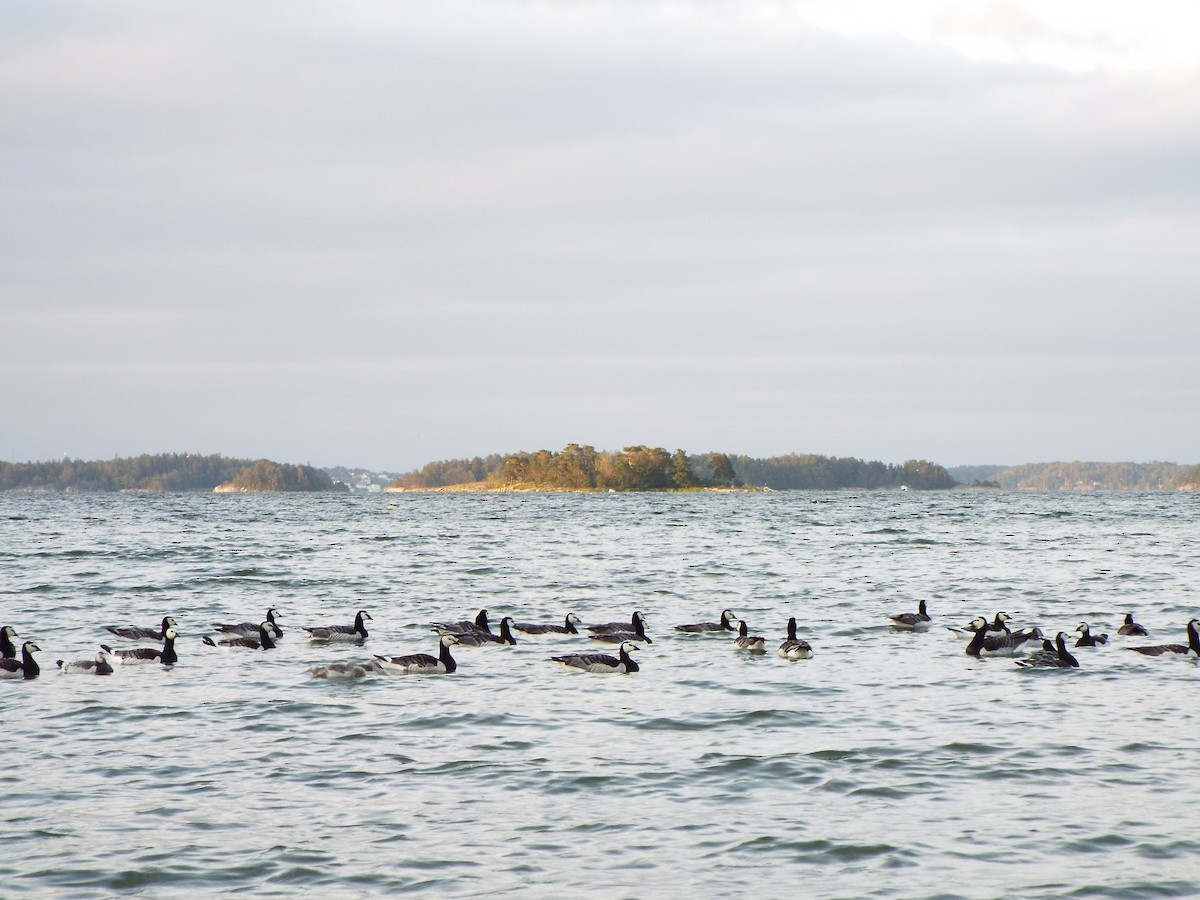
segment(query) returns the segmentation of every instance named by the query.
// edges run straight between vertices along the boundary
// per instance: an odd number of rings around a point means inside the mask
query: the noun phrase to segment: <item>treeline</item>
[[[218,486],[223,492],[317,492],[349,489],[345,484],[337,486],[327,473],[309,466],[281,464],[261,459],[239,473],[235,478]]]
[[[1166,462],[1134,463],[1128,462],[1106,463],[1074,461],[1019,465],[1005,468],[988,476],[1005,489],[1037,491],[1117,489],[1126,490],[1200,489],[1200,465],[1184,466]]]
[[[545,450],[431,463],[392,482],[396,488],[424,489],[483,482],[496,487],[519,484],[566,490],[683,490],[707,487],[746,485],[783,490],[801,489],[830,490],[848,488],[873,489],[906,486],[915,489],[945,489],[957,484],[943,467],[919,459],[896,465],[845,458],[793,454],[765,459],[719,453],[695,454],[636,445],[617,452],[597,451],[592,446],[571,444],[559,452]]]
[[[850,458],[805,454],[788,454],[783,456],[761,459],[739,456],[734,459],[734,466],[739,478],[747,483],[782,490],[877,489],[907,487],[918,490],[948,489],[958,484],[942,466],[923,460],[910,460],[900,465]]]
[[[534,486],[545,489],[643,491],[693,489],[707,486],[732,485],[736,479],[729,459],[723,454],[711,454],[703,459],[704,475],[693,470],[692,460],[682,449],[674,452],[640,445],[627,447],[619,452],[599,451],[588,445],[570,444],[561,451],[542,450],[430,463],[395,480],[392,486],[409,489],[423,489],[482,482],[497,488],[516,485]]]
[[[184,453],[145,455],[101,461],[91,461],[64,459],[60,461],[20,463],[0,463],[0,490],[28,490],[92,492],[136,491],[163,492],[212,491],[219,485],[245,478],[244,484],[282,485],[278,487],[247,487],[246,490],[332,490],[336,487],[326,474],[310,467],[279,467],[303,472],[281,475],[270,468],[279,465],[263,460],[230,459],[222,456]]]

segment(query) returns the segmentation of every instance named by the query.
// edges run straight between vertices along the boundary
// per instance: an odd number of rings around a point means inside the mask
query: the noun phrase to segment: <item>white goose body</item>
[[[439,652],[437,656],[424,653],[390,657],[376,655],[371,662],[371,667],[378,673],[392,675],[423,674],[450,674],[457,670],[457,664],[450,652],[450,647],[460,641],[455,635],[442,635],[439,641]]]
[[[797,623],[795,617],[790,617],[787,624],[787,639],[782,642],[778,649],[778,655],[782,658],[797,660],[802,659],[808,659],[812,657],[812,648],[808,642],[797,638]]]
[[[618,657],[600,653],[587,653],[571,654],[551,657],[551,659],[567,667],[593,673],[629,674],[640,670],[638,663],[629,655],[631,651],[640,649],[631,642],[627,641],[621,644]]]

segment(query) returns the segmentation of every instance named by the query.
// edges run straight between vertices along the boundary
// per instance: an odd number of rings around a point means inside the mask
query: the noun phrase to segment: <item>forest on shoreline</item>
[[[1200,490],[1200,465],[1185,466],[1162,462],[1143,463],[1059,462],[1033,464],[945,467],[919,459],[899,465],[810,454],[793,454],[764,458],[713,452],[696,454],[635,445],[618,452],[598,451],[587,445],[570,444],[561,451],[520,452],[432,462],[417,470],[396,476],[338,467],[332,469],[194,453],[151,454],[101,461],[69,460],[23,463],[0,462],[0,491],[77,492],[321,492],[372,489],[405,490],[444,490],[663,491],[733,489],[813,490],[986,488],[1021,491],[1154,490]]]
[[[126,491],[149,492],[269,492],[346,490],[344,485],[340,487],[322,470],[306,465],[281,464],[266,460],[230,459],[221,455],[179,454],[150,454],[102,461],[64,460],[30,463],[0,463],[0,491],[50,491],[98,493]]]

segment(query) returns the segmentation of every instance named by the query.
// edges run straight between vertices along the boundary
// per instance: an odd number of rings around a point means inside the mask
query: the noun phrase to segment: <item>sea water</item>
[[[380,896],[388,894],[638,897],[1155,897],[1200,895],[1200,760],[1196,657],[1141,657],[1129,645],[1186,641],[1185,622],[1200,614],[1200,494],[956,492],[650,494],[102,495],[0,494],[0,621],[41,646],[39,680],[1,682],[0,896]],[[548,658],[566,652],[616,652],[582,635],[520,636],[515,646],[456,647],[456,674],[313,681],[313,664],[438,650],[430,622],[472,618],[480,608],[521,621],[625,621],[637,609],[649,622],[636,675],[601,675],[568,670]],[[1112,636],[1107,646],[1077,650],[1078,670],[1026,671],[1007,659],[972,659],[948,628],[1000,611],[1052,635],[1083,623]],[[157,625],[165,614],[177,618],[179,664],[119,668],[111,677],[62,675],[54,660],[88,658],[112,638],[104,625]],[[276,606],[285,636],[271,652],[221,652],[200,642],[213,622],[257,620]],[[730,634],[682,635],[674,624],[714,620],[727,607],[768,640],[765,655],[736,650]],[[311,645],[300,626],[351,623],[359,609],[372,615],[364,645]],[[775,655],[790,615],[815,650],[811,660],[786,661]],[[895,631],[888,616],[914,610],[923,598],[935,623],[927,634]],[[1127,611],[1152,630],[1150,639],[1115,636]]]

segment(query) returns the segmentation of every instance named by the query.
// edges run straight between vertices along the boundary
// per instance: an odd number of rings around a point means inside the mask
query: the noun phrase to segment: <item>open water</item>
[[[0,621],[41,645],[42,678],[0,683],[0,897],[273,896],[371,897],[389,894],[636,897],[1179,897],[1200,895],[1200,724],[1196,712],[1200,667],[1195,657],[1145,658],[1124,648],[1131,643],[1186,642],[1185,622],[1200,614],[1200,495],[1177,493],[800,493],[658,495],[0,495]],[[322,682],[307,677],[313,663],[436,650],[428,622],[472,617],[479,608],[529,621],[559,621],[570,611],[589,623],[646,614],[653,643],[640,645],[641,672],[625,676],[573,672],[547,660],[554,652],[604,648],[583,637],[520,638],[517,647],[456,648],[457,674]],[[947,628],[1003,609],[1020,625],[1072,632],[1082,620],[1111,635],[1129,611],[1153,634],[1079,652],[1080,670],[1027,672],[1005,659],[972,660]],[[168,613],[179,619],[179,664],[119,669],[109,678],[61,675],[53,661],[93,656],[109,624],[156,624]],[[211,622],[260,619],[268,606],[279,607],[286,636],[270,653],[222,653],[200,643]],[[765,656],[736,651],[728,637],[673,634],[673,624],[714,619],[727,606],[769,639]],[[365,647],[311,647],[298,626],[350,622],[359,608],[374,615]],[[774,655],[790,614],[815,649],[812,660],[789,662]],[[887,616],[913,610],[925,597],[936,626],[926,634],[894,632]]]

